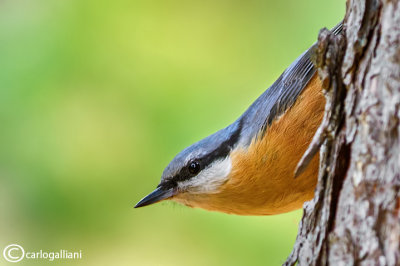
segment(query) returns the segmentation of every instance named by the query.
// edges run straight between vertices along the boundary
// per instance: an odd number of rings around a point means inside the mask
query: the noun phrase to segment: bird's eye
[[[193,174],[197,174],[200,170],[200,164],[198,162],[194,161],[190,163],[188,167],[190,173]]]

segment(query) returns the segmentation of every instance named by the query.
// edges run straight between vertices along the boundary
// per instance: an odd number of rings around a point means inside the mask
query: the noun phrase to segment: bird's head
[[[197,201],[202,198],[205,199],[207,195],[214,194],[218,192],[220,186],[224,184],[228,179],[232,168],[232,162],[230,156],[231,152],[239,143],[241,128],[241,122],[233,124],[198,142],[188,147],[175,156],[175,157],[164,170],[159,184],[156,189],[136,204],[135,208],[146,206],[166,199],[170,199],[186,204],[184,205],[192,206],[193,201]]]

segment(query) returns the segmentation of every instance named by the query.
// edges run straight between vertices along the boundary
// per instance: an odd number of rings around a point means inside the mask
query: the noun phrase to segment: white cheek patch
[[[216,161],[208,167],[204,169],[196,176],[188,180],[178,183],[178,188],[191,193],[217,193],[218,189],[228,178],[228,176],[231,171],[232,166],[230,157],[228,156],[227,158],[220,160]]]

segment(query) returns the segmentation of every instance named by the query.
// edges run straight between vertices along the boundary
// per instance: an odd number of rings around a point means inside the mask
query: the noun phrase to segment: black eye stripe
[[[164,181],[160,186],[166,189],[173,188],[177,186],[177,182],[188,180],[195,176],[210,165],[213,162],[219,159],[222,159],[228,156],[231,150],[238,141],[239,139],[242,128],[242,121],[239,121],[239,125],[230,138],[223,142],[215,149],[208,154],[200,158],[195,158],[188,162],[174,177]],[[194,162],[198,163],[199,167],[198,167],[197,171],[190,171],[190,165]]]

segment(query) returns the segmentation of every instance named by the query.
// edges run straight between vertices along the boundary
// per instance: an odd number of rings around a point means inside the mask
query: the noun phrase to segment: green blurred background
[[[294,242],[301,211],[271,217],[241,217],[188,208],[168,202],[140,209],[133,209],[134,204],[157,185],[163,169],[176,153],[188,145],[234,121],[279,75],[292,61],[316,40],[320,28],[334,26],[344,16],[345,2],[336,0],[224,1],[153,1],[121,0],[107,1],[75,0],[0,0],[0,252],[7,244],[18,243],[27,250],[82,250],[84,259],[73,261],[22,261],[20,265],[280,265],[290,252]],[[0,265],[10,265],[1,256]]]

